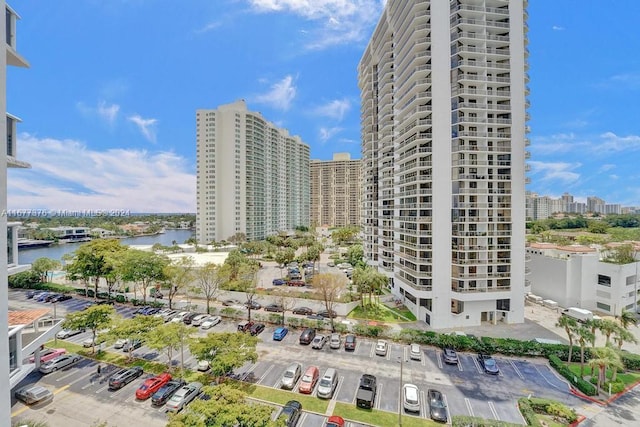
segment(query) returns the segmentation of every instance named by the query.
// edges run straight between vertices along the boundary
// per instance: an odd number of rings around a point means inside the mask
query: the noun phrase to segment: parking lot
[[[441,350],[423,346],[421,361],[410,360],[408,356],[409,345],[390,343],[386,356],[375,356],[375,340],[358,339],[355,351],[333,350],[327,345],[319,351],[298,343],[300,331],[292,331],[280,342],[272,341],[273,326],[267,326],[258,345],[259,360],[254,364],[248,364],[238,369],[236,373],[245,376],[247,380],[266,387],[280,388],[283,371],[293,362],[300,362],[305,370],[310,365],[318,366],[321,374],[329,367],[337,368],[339,380],[333,400],[354,405],[360,375],[366,373],[374,375],[378,378],[375,408],[396,413],[400,407],[401,371],[403,384],[412,383],[419,387],[421,399],[421,412],[416,416],[429,417],[425,397],[428,389],[435,388],[444,394],[450,416],[467,415],[524,424],[516,403],[519,397],[530,395],[555,399],[573,407],[585,404],[570,393],[568,385],[554,374],[543,359],[527,360],[495,357],[500,370],[499,375],[484,374],[474,354],[460,353],[458,365],[444,365]],[[106,379],[113,371],[113,367],[105,368],[100,379],[95,376],[96,367],[94,362],[84,359],[75,366],[41,378],[39,373],[32,374],[26,381],[40,381],[61,390],[61,394],[71,393],[91,397],[102,404],[141,413],[150,425],[162,425],[166,420],[163,410],[151,407],[150,402],[137,402],[134,396],[135,389],[145,380],[147,374],[117,392],[108,391]],[[134,356],[166,363],[166,356],[143,346],[134,351]],[[322,426],[326,418],[322,415],[305,413],[299,426]],[[73,299],[57,304],[70,312],[83,307],[84,301]],[[209,331],[236,331],[236,322],[224,321]],[[116,310],[124,316],[131,317],[137,308],[117,305]],[[185,366],[194,369],[198,361],[187,353],[184,358]],[[75,343],[80,343],[89,336],[89,331],[67,339]],[[105,345],[105,351],[121,351]],[[208,332],[194,329],[198,336]],[[175,355],[174,365],[181,356]],[[11,297],[22,298],[21,293]],[[298,392],[295,386],[292,397]],[[57,404],[58,396],[52,404]]]

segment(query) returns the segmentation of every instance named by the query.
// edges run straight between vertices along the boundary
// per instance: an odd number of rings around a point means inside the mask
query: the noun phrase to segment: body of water
[[[152,245],[156,243],[166,246],[171,246],[175,240],[179,245],[194,235],[193,230],[175,229],[169,229],[164,233],[151,236],[144,236],[121,239],[122,245]],[[60,261],[65,254],[73,252],[81,245],[86,242],[81,243],[68,243],[46,247],[19,250],[19,264],[30,264],[36,259],[44,257]]]

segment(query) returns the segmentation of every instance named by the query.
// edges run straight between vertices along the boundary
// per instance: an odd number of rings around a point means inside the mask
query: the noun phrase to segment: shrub
[[[602,390],[608,392],[609,390],[609,385],[611,385],[611,393],[614,394],[622,392],[625,388],[625,384],[622,382],[618,382],[620,381],[613,382],[607,381],[601,385]],[[591,384],[597,385],[597,376],[593,376],[589,380]]]
[[[556,355],[553,354],[549,356],[549,361],[552,367],[561,375],[565,378],[579,390],[583,393],[588,396],[593,396],[597,394],[596,388],[590,383],[584,380],[576,375],[565,365],[562,362]]]
[[[119,303],[123,303],[127,301],[127,300],[126,296],[122,294],[119,294],[115,296],[115,301]]]
[[[626,370],[640,370],[640,355],[631,353],[624,351],[623,350],[620,354],[622,361]]]
[[[8,286],[11,288],[36,289],[44,289],[39,286],[43,285],[40,280],[40,275],[32,270],[28,270],[30,271],[25,271],[12,275],[8,277]]]
[[[560,403],[549,399],[539,398],[524,399],[524,398],[518,401],[527,400],[529,405],[535,413],[542,413],[562,418],[568,422],[571,423],[577,420],[577,416],[574,410]]]
[[[526,398],[520,398],[518,401],[518,407],[526,422],[530,426],[539,427],[540,425],[539,421],[530,403],[530,400]]]

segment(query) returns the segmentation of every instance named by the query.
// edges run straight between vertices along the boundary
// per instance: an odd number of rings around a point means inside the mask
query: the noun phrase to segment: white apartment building
[[[369,262],[388,275],[393,292],[422,320],[436,329],[479,325],[483,322],[520,323],[524,320],[525,245],[525,184],[528,107],[527,23],[526,0],[389,0],[359,64],[359,86],[361,90],[364,250]]]
[[[248,111],[244,99],[212,110],[196,110],[197,146],[197,202],[196,237],[199,243],[226,240],[238,233],[244,233],[248,240],[260,240],[279,231],[292,231],[298,226],[309,226],[310,208],[310,148],[297,136],[290,136],[287,130],[279,128],[262,117],[260,113]]]
[[[352,160],[349,153],[334,153],[333,159],[328,161],[312,160],[310,165],[311,179],[311,224],[317,226],[343,227],[360,225],[361,195],[362,191],[361,180],[361,165],[360,160]]]
[[[607,315],[619,315],[622,310],[637,311],[638,287],[638,262],[620,265],[601,261],[602,253],[594,248],[578,245],[563,246],[547,243],[532,243],[527,248],[527,256],[531,259],[528,265],[531,269],[529,291],[534,295],[557,302],[560,307],[579,307]],[[640,250],[640,245],[636,245],[636,251]]]

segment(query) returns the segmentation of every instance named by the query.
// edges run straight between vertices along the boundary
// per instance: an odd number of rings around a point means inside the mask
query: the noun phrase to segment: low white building
[[[563,246],[547,243],[532,243],[526,249],[531,274],[527,277],[530,282],[530,292],[547,300],[556,301],[560,307],[578,307],[609,315],[619,315],[622,310],[637,311],[637,298],[639,289],[638,276],[638,265],[640,261],[627,264],[616,264],[602,261],[602,253],[597,249],[588,246],[576,245]]]

